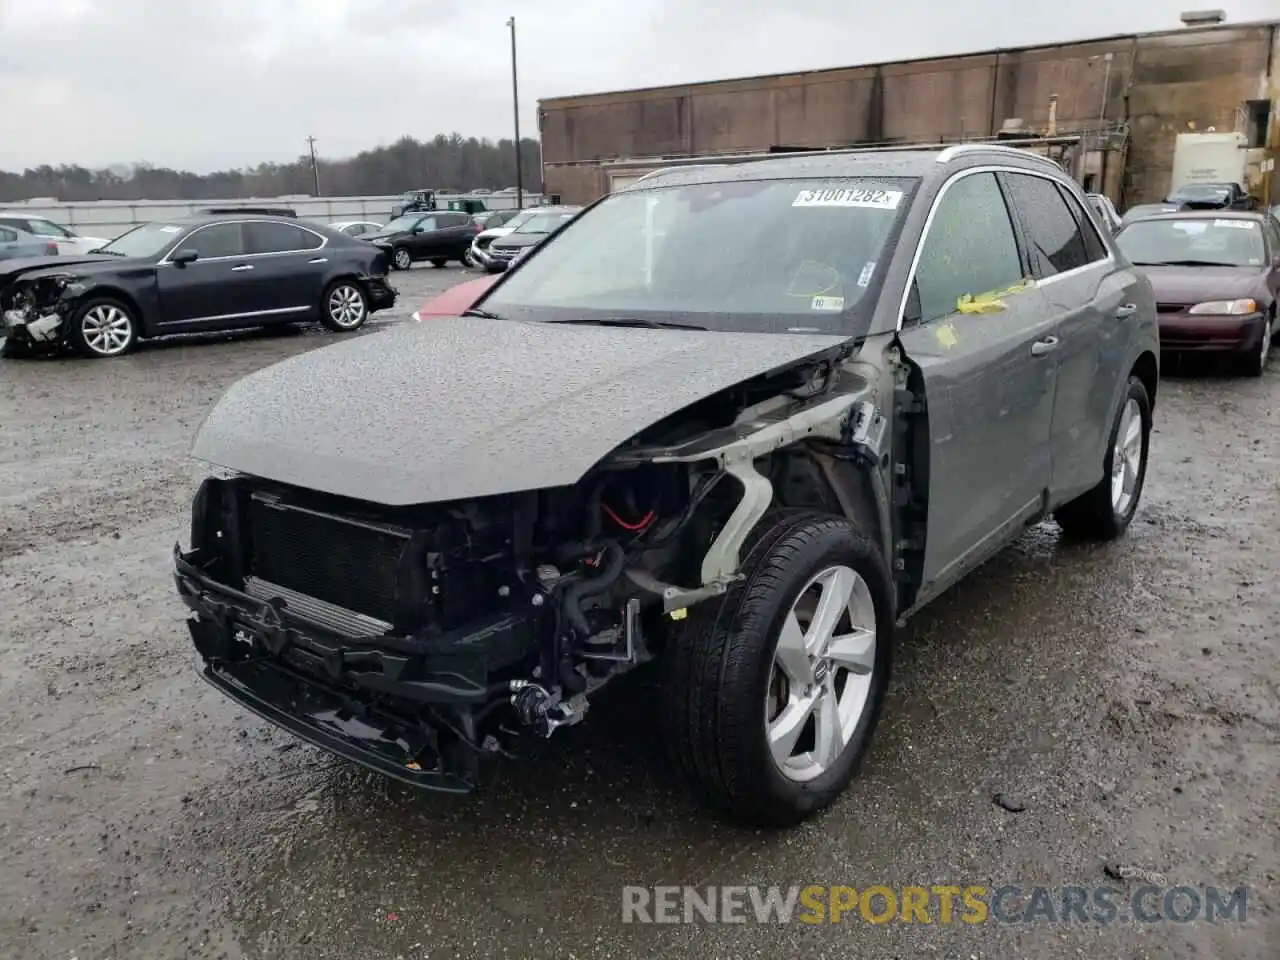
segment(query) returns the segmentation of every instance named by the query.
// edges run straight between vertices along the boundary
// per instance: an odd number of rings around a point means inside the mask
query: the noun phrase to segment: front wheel
[[[1136,512],[1145,481],[1152,417],[1149,397],[1141,379],[1131,375],[1114,421],[1104,462],[1107,471],[1097,486],[1061,507],[1055,513],[1055,518],[1065,534],[1077,539],[1104,541],[1116,539],[1126,531]]]
[[[72,348],[82,355],[94,358],[110,358],[120,356],[129,351],[136,344],[138,325],[133,312],[125,303],[109,298],[97,298],[83,305],[74,313],[70,326],[69,341]]]
[[[469,249],[463,253],[461,261],[464,267],[471,268],[475,266],[475,262]]]
[[[398,247],[393,251],[392,263],[393,267],[398,270],[409,270],[412,265],[412,256],[409,250],[404,247]]]
[[[894,618],[890,576],[876,546],[845,519],[822,514],[787,513],[768,521],[744,554],[743,579],[721,600],[696,607],[664,652],[667,738],[679,767],[701,798],[733,819],[753,825],[790,827],[829,805],[846,788],[867,749],[882,708],[890,671]]]
[[[330,285],[323,298],[321,308],[321,323],[327,329],[334,332],[351,332],[363,325],[369,314],[367,297],[363,289],[354,281],[340,280]]]
[[[1275,331],[1272,317],[1269,313],[1264,320],[1264,327],[1258,345],[1254,348],[1244,357],[1242,365],[1243,371],[1247,376],[1256,377],[1261,377],[1266,369]]]

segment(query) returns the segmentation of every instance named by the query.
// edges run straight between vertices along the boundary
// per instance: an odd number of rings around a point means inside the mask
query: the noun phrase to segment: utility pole
[[[318,162],[315,150],[316,137],[312,136],[308,136],[306,140],[309,146],[313,176],[314,194],[318,199],[321,195],[320,190],[320,184]]]
[[[517,202],[518,209],[523,209],[523,185],[521,155],[521,142],[519,124],[519,102],[517,72],[517,59],[516,28],[515,17],[510,17],[507,22],[511,35],[511,58],[515,146],[516,180]]]

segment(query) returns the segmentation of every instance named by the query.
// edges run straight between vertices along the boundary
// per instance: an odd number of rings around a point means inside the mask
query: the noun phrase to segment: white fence
[[[186,216],[203,207],[234,204],[287,206],[297,211],[300,218],[324,223],[347,220],[366,220],[384,222],[390,218],[392,208],[402,201],[400,195],[321,198],[251,198],[178,201],[103,201],[80,203],[62,203],[39,199],[20,203],[0,204],[0,209],[42,217],[67,226],[83,235],[111,239],[139,223]],[[517,206],[515,194],[494,194],[477,196],[437,193],[437,201],[443,209],[451,199],[477,199],[483,201],[489,210],[513,209]],[[525,207],[542,202],[540,194],[524,192]]]

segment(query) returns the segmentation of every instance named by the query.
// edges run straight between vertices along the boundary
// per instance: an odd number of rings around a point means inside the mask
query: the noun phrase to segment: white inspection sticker
[[[846,189],[801,190],[792,204],[793,207],[852,207],[890,209],[897,209],[903,195],[903,191],[859,188]]]
[[[844,307],[844,298],[832,296],[816,296],[812,298],[811,309],[817,311],[841,311]]]
[[[1249,230],[1253,230],[1255,223],[1249,220],[1225,219],[1215,219],[1214,224],[1215,227],[1224,227]]]
[[[857,285],[864,288],[868,286],[875,269],[876,261],[869,261],[864,266],[857,280]]]

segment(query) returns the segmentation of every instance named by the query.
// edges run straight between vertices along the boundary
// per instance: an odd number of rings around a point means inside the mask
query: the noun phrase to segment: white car
[[[77,255],[86,254],[106,244],[108,239],[78,235],[66,227],[44,218],[31,216],[23,213],[0,213],[0,225],[14,228],[51,240],[56,244],[59,255]]]
[[[329,224],[330,228],[352,237],[359,237],[363,235],[376,233],[382,229],[383,225],[372,221],[340,221]]]
[[[474,239],[468,253],[469,265],[488,269],[491,259],[488,253],[489,246],[495,239],[506,236],[512,232],[531,217],[537,211],[531,208],[520,211],[497,227],[482,230]]]

